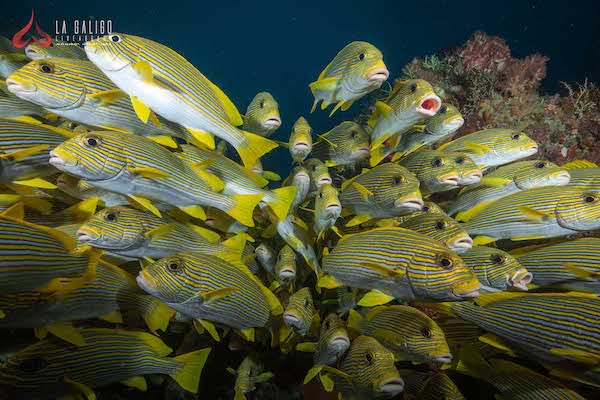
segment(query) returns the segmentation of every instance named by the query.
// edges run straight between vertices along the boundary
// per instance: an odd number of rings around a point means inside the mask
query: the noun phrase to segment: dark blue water
[[[600,0],[563,1],[433,1],[413,2],[380,0],[376,2],[359,1],[221,1],[217,2],[148,0],[132,2],[103,0],[99,1],[33,1],[3,2],[1,33],[10,36],[27,22],[32,8],[36,10],[38,20],[44,29],[53,33],[55,20],[87,19],[112,20],[114,31],[144,36],[168,45],[183,55],[226,92],[242,112],[257,91],[270,91],[280,103],[283,125],[274,137],[286,141],[292,124],[298,116],[308,114],[313,101],[308,86],[340,48],[352,40],[367,40],[381,49],[392,78],[400,74],[402,67],[414,57],[431,54],[441,49],[462,44],[478,29],[506,39],[514,56],[521,57],[538,52],[550,57],[544,90],[557,91],[560,81],[583,81],[586,77],[595,82],[600,81]],[[344,113],[340,113],[333,119],[327,119],[328,112],[318,112],[307,118],[316,132],[324,132],[342,119],[351,118],[357,106]],[[266,164],[275,157],[284,160],[281,150],[266,159]],[[279,172],[287,169],[277,165]]]

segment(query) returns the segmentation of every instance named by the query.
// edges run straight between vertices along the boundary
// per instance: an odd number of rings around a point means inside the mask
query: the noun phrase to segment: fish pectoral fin
[[[232,287],[228,287],[205,292],[202,291],[198,292],[198,296],[199,296],[203,299],[203,303],[207,305],[215,303],[224,298],[233,294],[237,289]]]
[[[12,182],[14,184],[32,187],[34,187],[46,189],[56,189],[57,187],[56,185],[45,180],[41,178],[31,178],[33,179],[28,179],[16,180]]]
[[[307,373],[304,378],[303,383],[303,384],[307,384],[308,383],[316,377],[323,369],[324,365],[320,364],[313,366]]]
[[[253,328],[246,328],[237,331],[240,336],[245,340],[249,342],[254,342],[255,340],[255,329]]]
[[[364,201],[368,201],[369,198],[373,196],[373,193],[364,186],[358,182],[354,181],[351,185],[359,192],[363,200]]]
[[[140,60],[135,63],[131,66],[138,76],[139,79],[145,83],[152,83],[154,80],[154,76],[153,71],[151,66],[146,60]]]
[[[381,116],[385,118],[388,115],[393,112],[393,108],[391,107],[387,104],[381,101],[377,101],[375,104],[375,107],[377,111]]]
[[[584,268],[578,266],[572,263],[565,263],[564,265],[565,269],[571,273],[579,278],[584,279],[598,278],[599,273],[597,272],[591,271]]]
[[[152,123],[156,126],[159,127],[162,125],[157,115],[152,111],[151,111],[149,115],[149,118]]]
[[[154,135],[150,136],[145,137],[161,145],[170,148],[175,149],[179,146],[178,145],[174,138],[170,136],[166,135]]]
[[[580,363],[594,365],[598,365],[600,362],[600,355],[583,350],[567,348],[551,348],[550,351],[553,354],[573,359]]]
[[[230,367],[228,367],[227,366],[226,371],[229,373],[234,376],[237,376],[237,374],[236,370]]]
[[[100,106],[104,106],[112,104],[119,100],[127,97],[126,93],[119,89],[112,89],[110,90],[100,91],[89,94],[86,94],[86,97],[97,100]]]
[[[260,383],[263,383],[271,379],[274,375],[272,372],[268,372],[268,371],[260,374],[256,377],[256,381]]]
[[[514,357],[516,357],[516,355],[512,349],[507,345],[504,342],[501,338],[496,335],[492,333],[487,333],[479,337],[479,340],[484,343],[501,350]]]
[[[341,100],[343,101],[339,101],[332,110],[329,115],[329,117],[332,117],[335,112],[339,109],[343,107],[345,105],[345,101]]]
[[[300,343],[296,345],[296,350],[302,352],[311,352],[313,353],[317,351],[318,347],[318,343],[316,342],[303,342],[305,343]]]
[[[336,90],[338,84],[341,80],[341,78],[333,77],[319,79],[313,82],[308,85],[314,95],[316,91],[320,91],[331,92]]]
[[[69,323],[55,323],[47,326],[46,328],[48,332],[53,334],[53,335],[62,339],[77,346],[85,346],[85,340],[78,329]]]
[[[204,209],[199,205],[193,205],[191,206],[180,206],[179,209],[185,213],[195,218],[197,218],[201,220],[205,220],[207,218]]]
[[[138,167],[130,166],[126,168],[130,173],[135,174],[141,176],[145,178],[152,179],[169,178],[171,175],[168,173],[157,168],[151,167]]]
[[[142,122],[147,123],[148,120],[151,112],[150,108],[135,96],[130,96],[131,103],[133,108],[135,112],[138,117]]]
[[[373,218],[369,215],[365,214],[359,214],[352,218],[346,225],[348,227],[359,225],[363,223],[372,219]]]
[[[64,382],[76,388],[79,392],[83,394],[87,400],[96,400],[96,396],[93,390],[88,386],[82,383],[74,381],[67,377],[64,377]]]
[[[123,323],[123,318],[121,312],[118,310],[116,310],[111,312],[100,317],[103,320],[112,323]]]
[[[361,262],[359,265],[363,267],[368,268],[377,272],[383,275],[391,277],[400,277],[406,274],[403,268],[399,268],[394,269],[390,268],[387,268],[381,265],[376,263],[366,262]]]
[[[473,142],[465,142],[464,145],[470,153],[472,153],[478,155],[483,155],[490,151],[492,149],[487,145],[485,145]]]
[[[281,181],[281,176],[276,173],[272,171],[263,171],[262,176],[269,181],[275,181],[273,182]]]
[[[187,127],[186,129],[188,130],[194,139],[200,143],[205,146],[210,150],[215,150],[215,140],[213,134],[203,130]]]
[[[145,233],[144,235],[152,241],[160,238],[164,236],[170,232],[177,227],[177,223],[169,223],[171,224],[167,224],[161,225],[157,227],[146,232]]]
[[[320,380],[324,390],[327,392],[332,392],[334,388],[334,382],[333,380],[329,375],[325,374],[320,374],[319,377]]]
[[[129,387],[132,387],[137,389],[143,392],[147,392],[147,383],[144,377],[142,376],[134,376],[120,381],[120,383]]]
[[[131,199],[136,204],[151,212],[153,214],[159,217],[163,217],[160,211],[154,206],[150,200],[142,197],[131,195],[129,195],[128,199]]]
[[[214,324],[206,320],[202,319],[195,319],[194,321],[194,325],[197,323],[208,332],[213,339],[218,342],[221,340]]]
[[[491,237],[482,235],[480,235],[473,238],[473,245],[480,246],[488,244],[496,241],[496,238]]]
[[[339,281],[334,277],[332,275],[324,274],[318,280],[317,286],[323,288],[330,289],[334,289],[343,286],[341,282]]]
[[[12,152],[8,153],[4,153],[0,154],[0,158],[4,159],[8,159],[14,161],[19,161],[27,157],[41,152],[47,149],[51,145],[47,144],[38,145],[29,147]]]
[[[386,294],[378,290],[374,289],[365,294],[357,303],[359,306],[368,307],[372,307],[380,305],[386,304],[395,299],[394,297]]]
[[[495,177],[484,177],[478,182],[482,185],[494,188],[499,188],[504,186],[512,182],[512,179],[503,178]]]
[[[524,206],[519,206],[518,209],[521,213],[523,215],[530,221],[535,222],[541,223],[542,222],[548,221],[551,217],[545,213],[536,210],[530,207]]]

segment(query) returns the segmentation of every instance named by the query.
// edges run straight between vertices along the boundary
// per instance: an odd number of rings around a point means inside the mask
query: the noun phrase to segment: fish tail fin
[[[370,166],[373,167],[379,164],[389,153],[386,147],[384,146],[379,146],[379,147],[372,149],[372,150],[370,154]]]
[[[278,219],[282,220],[286,218],[296,194],[296,186],[287,186],[272,190],[273,196],[272,195],[267,203]]]
[[[254,226],[253,215],[254,207],[262,200],[263,194],[249,194],[243,195],[235,194],[230,196],[233,201],[233,205],[224,211],[229,215],[241,223],[252,228]]]
[[[155,333],[159,330],[166,331],[170,320],[175,313],[175,311],[159,300],[151,296],[145,295],[140,295],[140,311],[143,318],[151,332]]]
[[[364,318],[363,317],[359,312],[353,309],[349,309],[348,322],[348,328],[353,330],[357,332],[360,332],[360,326]]]
[[[247,241],[249,236],[245,233],[239,233],[224,241],[220,243],[225,246],[237,256],[241,258]]]
[[[183,365],[169,375],[185,390],[193,393],[197,393],[201,374],[211,349],[210,348],[206,348],[181,355],[173,359]]]
[[[464,344],[466,345],[461,346],[459,358],[458,362],[456,366],[456,371],[480,379],[483,377],[491,377],[495,374],[490,365],[478,351],[474,345]]]
[[[277,143],[272,140],[268,139],[256,134],[245,131],[241,131],[245,137],[245,141],[238,145],[236,149],[240,156],[245,167],[252,168],[260,157],[277,147]]]

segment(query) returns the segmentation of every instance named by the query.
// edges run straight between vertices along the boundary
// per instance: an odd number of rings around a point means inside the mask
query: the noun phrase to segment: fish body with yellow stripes
[[[342,208],[338,195],[338,189],[331,185],[326,184],[321,186],[315,198],[315,204],[313,229],[317,235],[317,240],[320,240],[324,236],[326,232],[334,226],[341,214]]]
[[[424,195],[451,190],[458,187],[460,178],[459,167],[454,156],[438,150],[432,150],[426,149],[413,153],[399,162],[399,163],[415,175],[418,179],[420,183],[420,190]]]
[[[328,167],[337,166],[354,166],[360,163],[369,156],[369,142],[370,136],[366,130],[358,124],[352,121],[344,121],[326,133],[318,135],[319,140],[313,147],[312,153],[314,157],[321,159]]]
[[[428,213],[422,213],[411,218],[399,225],[400,227],[412,230],[423,234],[438,242],[443,244],[456,253],[460,254],[472,248],[472,240],[468,233],[453,219],[444,214]]]
[[[288,148],[293,161],[297,163],[302,163],[308,156],[311,152],[313,147],[312,133],[312,129],[307,120],[301,116],[296,121],[292,127],[288,142]]]
[[[532,282],[532,274],[526,267],[521,265],[517,259],[510,254],[500,249],[484,246],[474,246],[473,248],[460,254],[467,267],[471,269],[477,277],[481,284],[482,291],[505,291],[509,290],[524,291],[528,290],[527,285]]]
[[[85,52],[81,46],[75,43],[58,40],[54,38],[51,46],[47,46],[45,47],[35,42],[28,44],[25,48],[25,55],[31,60],[35,60],[60,57],[87,60]]]
[[[330,115],[339,109],[346,110],[357,100],[372,91],[380,87],[389,76],[389,72],[384,64],[382,52],[371,44],[363,41],[354,41],[345,46],[323,70],[316,81],[312,82],[309,86],[314,97],[314,101],[311,112],[315,110],[318,103],[321,102],[321,109],[325,109],[331,104],[336,104]]]
[[[215,144],[213,135],[227,141],[236,149],[246,167],[251,168],[259,158],[277,146],[275,142],[249,132],[237,129],[244,121],[235,106],[222,90],[207,78],[182,56],[168,47],[148,39],[131,35],[113,33],[106,36],[86,42],[85,48],[88,58],[99,68],[122,90],[130,96],[137,113],[145,123],[151,111],[188,129],[196,139],[214,149]]]

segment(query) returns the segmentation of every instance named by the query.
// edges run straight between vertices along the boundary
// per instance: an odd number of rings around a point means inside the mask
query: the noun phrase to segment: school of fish
[[[0,399],[93,399],[108,386],[126,385],[127,390],[146,391],[169,385],[180,395],[215,393],[216,377],[229,386],[218,398],[251,399],[285,399],[285,390],[299,393],[311,387],[317,399],[570,399],[599,398],[600,383],[600,167],[583,159],[558,166],[538,156],[538,144],[519,129],[491,128],[455,136],[465,121],[458,108],[445,102],[430,83],[421,79],[396,79],[391,85],[382,52],[370,43],[355,40],[341,49],[307,87],[315,100],[302,115],[284,115],[294,126],[282,135],[280,106],[271,92],[259,91],[242,114],[225,92],[176,51],[151,39],[113,32],[79,46],[32,44],[17,50],[3,37],[0,44],[0,333],[4,347],[0,359]],[[368,105],[368,115],[344,121],[319,134],[311,128],[310,114],[332,107],[329,115],[346,113],[357,102]],[[261,157],[279,146],[289,149],[288,177],[264,168]],[[488,394],[473,396],[474,385]]]

